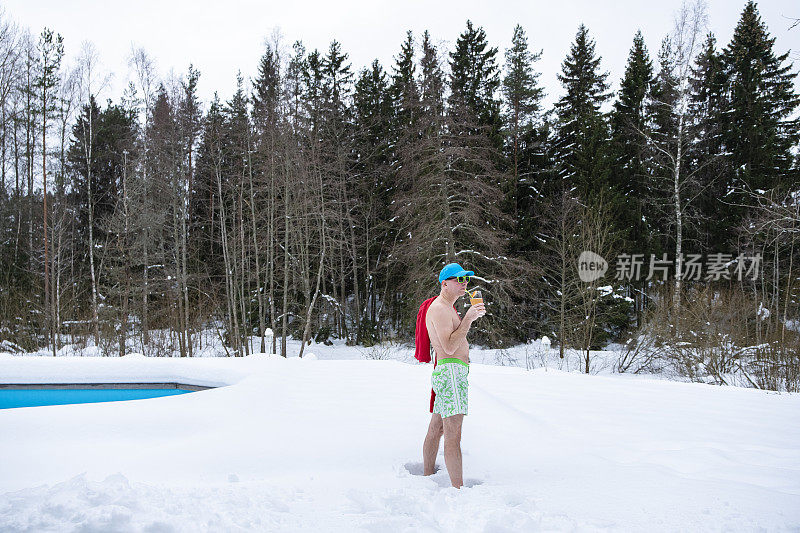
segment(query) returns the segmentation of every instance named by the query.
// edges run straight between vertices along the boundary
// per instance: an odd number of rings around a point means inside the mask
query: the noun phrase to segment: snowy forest
[[[183,75],[159,79],[151,56],[141,48],[130,53],[131,82],[118,102],[97,100],[104,83],[97,51],[85,44],[74,64],[66,64],[63,40],[54,27],[36,34],[15,24],[9,12],[0,18],[0,347],[4,351],[58,350],[65,344],[94,345],[106,356],[196,354],[204,331],[214,331],[231,357],[265,352],[286,355],[287,338],[323,342],[340,338],[353,345],[411,341],[419,303],[439,292],[436,275],[444,264],[456,261],[477,274],[469,286],[483,290],[489,315],[473,327],[472,342],[502,348],[547,335],[560,350],[584,350],[589,372],[589,351],[619,345],[618,371],[658,370],[668,364],[690,378],[743,372],[754,387],[793,391],[800,387],[800,316],[798,275],[800,259],[800,122],[792,50],[778,50],[753,1],[745,4],[730,43],[721,43],[709,32],[702,2],[684,6],[658,50],[648,50],[641,32],[633,36],[624,76],[614,94],[589,27],[579,26],[558,77],[563,89],[545,109],[537,64],[542,52],[521,24],[513,28],[512,47],[499,51],[477,22],[468,21],[451,50],[441,48],[430,33],[407,34],[390,65],[353,65],[337,40],[321,51],[275,41],[265,47],[254,79],[239,77],[237,91],[203,103],[196,94],[203,74],[190,65]],[[578,257],[590,250],[610,263],[604,277],[586,282],[579,277]],[[615,257],[643,256],[641,276],[620,275]],[[647,275],[654,259],[670,263],[662,275]],[[698,256],[716,266],[692,277]]]

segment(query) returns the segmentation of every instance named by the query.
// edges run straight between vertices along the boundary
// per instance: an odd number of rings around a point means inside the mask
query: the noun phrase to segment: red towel
[[[416,321],[415,342],[415,357],[418,361],[426,363],[431,361],[431,345],[426,324],[426,314],[431,304],[436,298],[435,296],[424,301],[421,305],[419,309]]]
[[[423,302],[419,309],[416,321],[415,340],[415,358],[421,362],[426,363],[431,361],[431,344],[426,323],[426,314],[431,304],[437,297],[432,297]],[[435,397],[435,393],[431,389],[430,408],[432,414]],[[434,369],[436,365],[436,361],[434,359]]]

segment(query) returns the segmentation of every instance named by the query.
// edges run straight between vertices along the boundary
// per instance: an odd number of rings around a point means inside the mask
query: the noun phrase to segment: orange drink
[[[471,305],[482,304],[483,300],[481,291],[477,290],[470,293],[468,292],[469,297]]]

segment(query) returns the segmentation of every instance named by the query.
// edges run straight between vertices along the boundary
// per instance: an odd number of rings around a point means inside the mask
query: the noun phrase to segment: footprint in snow
[[[404,468],[411,474],[417,476],[423,476],[423,463],[419,462],[409,462],[404,465]],[[446,476],[434,476],[430,478],[442,487],[450,487],[450,479]],[[464,487],[469,488],[482,485],[483,481],[475,478],[468,478],[464,480]],[[441,471],[446,472],[439,464],[435,464],[435,474],[439,473]]]
[[[422,462],[409,462],[404,465],[405,468],[410,474],[418,476],[422,476],[424,471],[424,466]],[[441,470],[441,466],[439,464],[435,464],[435,473],[437,473]]]

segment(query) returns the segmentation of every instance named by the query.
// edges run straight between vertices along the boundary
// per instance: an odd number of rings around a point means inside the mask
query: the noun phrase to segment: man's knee
[[[437,437],[441,437],[444,432],[444,427],[442,417],[438,415],[434,414],[429,425],[428,433],[432,436]]]
[[[432,438],[441,438],[444,433],[444,429],[442,424],[437,425],[432,423],[429,427],[428,432],[428,436]]]

